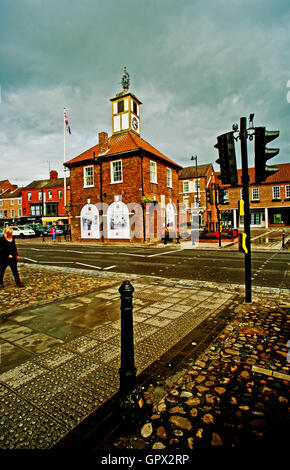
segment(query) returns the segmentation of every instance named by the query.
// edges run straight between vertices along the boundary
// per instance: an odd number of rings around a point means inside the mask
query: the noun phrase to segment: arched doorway
[[[99,212],[96,206],[92,204],[86,204],[82,209],[80,214],[81,232],[81,238],[98,239],[100,238],[99,217]]]
[[[120,201],[116,201],[108,207],[107,216],[108,238],[117,239],[130,239],[130,230],[129,215],[129,211],[127,205]]]
[[[176,229],[176,224],[174,207],[172,203],[168,203],[166,207],[166,225],[167,229],[171,232],[174,232]]]

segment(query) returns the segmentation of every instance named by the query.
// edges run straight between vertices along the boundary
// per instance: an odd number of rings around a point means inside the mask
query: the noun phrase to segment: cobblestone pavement
[[[90,277],[80,273],[79,276],[75,271],[73,276],[69,270],[46,269],[42,269],[40,265],[36,270],[33,265],[29,266],[19,262],[19,271],[21,279],[25,282],[25,287],[20,289],[15,287],[15,283],[13,277],[8,267],[4,277],[5,289],[1,289],[0,304],[0,318],[6,316],[18,309],[23,309],[23,307],[43,304],[75,294],[85,293],[98,286],[107,285],[108,281],[102,278]]]
[[[216,339],[197,359],[189,358],[179,380],[174,384],[163,380],[144,391],[147,402],[152,404],[154,410],[133,433],[123,433],[122,437],[115,440],[114,446],[119,449],[161,449],[168,453],[175,450],[195,455],[216,449],[228,450],[237,449],[257,452],[262,448],[275,456],[275,462],[279,463],[275,449],[279,449],[284,455],[288,454],[290,415],[290,333],[289,294],[283,298],[277,293],[270,296],[256,292],[252,304],[237,303],[235,314],[226,327]],[[154,396],[156,389],[165,391],[162,398]]]
[[[120,301],[118,289],[124,279],[129,279],[134,287],[134,321],[135,363],[139,377],[176,347],[187,360],[179,363],[180,353],[169,365],[165,380],[162,375],[152,378],[152,384],[143,389],[148,402],[155,408],[135,432],[122,434],[113,442],[110,434],[104,445],[113,449],[177,449],[193,451],[212,446],[242,446],[250,442],[258,443],[270,437],[269,430],[274,429],[289,417],[289,363],[287,359],[287,342],[289,338],[289,290],[255,288],[253,303],[248,305],[243,303],[243,287],[196,281],[167,280],[149,277],[43,267],[23,264],[19,267],[26,284],[25,289],[16,289],[10,277],[6,275],[1,307],[5,312],[0,322],[1,369],[0,374],[0,449],[50,449],[61,442],[77,427],[83,423],[118,391],[120,359]],[[199,353],[198,335],[186,348],[186,355],[177,348],[185,339],[208,322],[207,329],[219,324],[226,309],[231,314],[215,343],[209,345],[203,353]],[[89,442],[92,448],[102,445],[103,437]]]

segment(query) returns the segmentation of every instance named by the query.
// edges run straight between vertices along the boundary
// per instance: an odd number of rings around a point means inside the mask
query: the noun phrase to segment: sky
[[[66,162],[99,142],[98,132],[112,133],[111,100],[122,88],[120,83],[125,65],[131,77],[130,91],[141,100],[141,137],[167,156],[184,167],[192,165],[191,156],[197,155],[198,164],[212,163],[216,171],[218,154],[214,147],[218,135],[231,131],[233,124],[254,113],[254,126],[264,126],[269,130],[280,130],[280,137],[269,146],[280,148],[280,153],[268,163],[290,163],[290,46],[290,5],[288,0],[143,0],[0,0],[0,180],[9,179],[11,183],[25,186],[34,180],[49,178],[49,169],[57,170],[62,178],[64,156],[63,111],[65,106],[72,134],[66,136]],[[253,142],[248,139],[249,167],[254,165]],[[240,168],[240,141],[236,141],[237,163]]]

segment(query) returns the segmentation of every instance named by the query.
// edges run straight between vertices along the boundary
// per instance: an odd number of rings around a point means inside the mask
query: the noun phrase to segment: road
[[[229,282],[235,284],[244,284],[244,255],[238,251],[216,250],[206,250],[174,248],[153,248],[114,246],[105,246],[70,244],[35,243],[28,241],[22,244],[19,240],[17,244],[21,262],[49,265],[135,274],[151,275],[166,278],[172,278],[219,282]],[[290,252],[276,251],[252,252],[252,274],[253,286],[284,288],[290,288],[289,276]]]

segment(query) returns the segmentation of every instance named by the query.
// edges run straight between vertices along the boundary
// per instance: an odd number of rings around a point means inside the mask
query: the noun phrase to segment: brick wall
[[[117,195],[124,204],[135,203],[142,204],[142,188],[144,196],[161,204],[161,195],[164,195],[166,204],[170,202],[177,205],[178,195],[178,174],[176,168],[153,157],[143,156],[142,161],[140,154],[136,153],[122,158],[122,165],[123,183],[111,183],[111,162],[118,160],[118,158],[105,160],[102,161],[101,165],[94,162],[83,163],[78,166],[70,167],[71,201],[72,210],[70,221],[71,221],[72,237],[75,240],[81,240],[80,223],[80,214],[82,207],[86,205],[89,200],[91,204],[97,204],[101,202],[101,188],[100,173],[102,170],[102,194],[103,202],[108,206],[115,201]],[[87,166],[93,166],[94,183],[93,187],[84,187],[84,168]],[[157,184],[150,183],[150,160],[157,162]],[[172,188],[167,187],[167,168],[171,168],[172,172]],[[142,230],[140,233],[140,239],[144,238],[143,229],[143,219],[140,224]],[[104,235],[106,240],[106,227],[104,227]],[[107,220],[104,216],[104,226]],[[143,173],[143,187],[142,184],[142,171]]]

